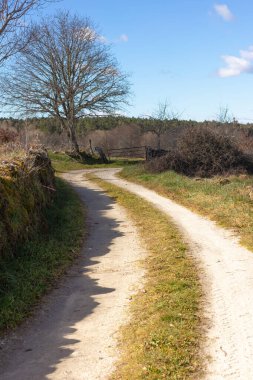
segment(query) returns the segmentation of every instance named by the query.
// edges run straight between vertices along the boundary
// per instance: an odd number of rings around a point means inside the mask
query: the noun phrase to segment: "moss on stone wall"
[[[11,162],[4,161],[0,162],[0,256],[18,254],[18,245],[30,238],[38,227],[40,223],[44,223],[43,216],[43,211],[52,201],[54,194],[54,171],[52,167],[46,151],[42,150],[30,150],[26,157],[14,160]]]

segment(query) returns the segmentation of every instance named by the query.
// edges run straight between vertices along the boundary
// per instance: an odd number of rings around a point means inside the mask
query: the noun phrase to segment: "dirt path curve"
[[[88,221],[90,233],[81,257],[62,282],[45,300],[35,316],[4,342],[0,342],[0,380],[105,380],[111,372],[117,358],[116,339],[118,329],[127,319],[127,307],[130,301],[130,296],[138,283],[141,287],[142,271],[137,263],[144,255],[135,229],[128,219],[123,209],[116,204],[109,198],[95,185],[83,180],[83,174],[79,172],[65,175],[66,179],[75,187],[88,208]]]
[[[96,175],[144,198],[154,204],[157,208],[171,216],[183,232],[187,240],[192,246],[194,255],[200,266],[203,283],[206,287],[206,316],[212,322],[207,332],[206,352],[210,357],[207,367],[206,379],[211,380],[225,379],[234,380],[253,380],[253,253],[241,247],[231,233],[217,226],[212,222],[195,214],[187,209],[154,192],[138,185],[116,178],[115,174],[118,170],[110,169],[96,172]]]

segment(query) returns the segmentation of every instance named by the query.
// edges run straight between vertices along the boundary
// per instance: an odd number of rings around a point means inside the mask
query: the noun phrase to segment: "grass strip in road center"
[[[169,379],[174,380],[193,379],[200,378],[202,365],[202,360],[200,352],[201,342],[201,298],[202,294],[196,266],[180,233],[168,217],[156,209],[148,202],[135,195],[109,183],[89,175],[88,177],[97,183],[105,190],[107,194],[126,209],[131,220],[135,223],[143,243],[149,253],[143,263],[145,270],[144,289],[132,297],[130,322],[123,327],[119,346],[122,356],[111,379],[118,380],[138,380],[142,379],[151,380]]]

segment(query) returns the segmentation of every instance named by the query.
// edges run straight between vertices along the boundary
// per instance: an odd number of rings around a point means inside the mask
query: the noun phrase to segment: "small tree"
[[[0,65],[8,58],[19,51],[23,49],[29,42],[32,36],[28,30],[26,23],[24,21],[25,16],[28,15],[31,10],[40,6],[51,0],[0,0]]]
[[[79,154],[79,148],[76,136],[76,127],[79,119],[89,114],[100,114],[111,113],[125,102],[130,89],[127,76],[120,71],[117,63],[110,53],[109,47],[105,45],[88,19],[72,16],[68,13],[62,13],[57,16],[43,21],[32,29],[34,37],[31,42],[20,54],[11,74],[2,81],[2,96],[6,105],[14,107],[18,111],[24,111],[32,114],[52,116],[58,119],[63,128],[67,130],[73,151]]]
[[[218,113],[216,118],[219,123],[225,124],[233,122],[234,118],[230,112],[228,106],[220,106]]]
[[[178,112],[175,112],[167,101],[163,102],[165,103],[159,103],[157,109],[154,113],[154,115],[149,118],[149,122],[145,125],[144,130],[147,132],[151,132],[156,135],[157,141],[157,149],[160,150],[161,148],[161,139],[162,135],[166,132],[170,124],[173,120],[178,120],[178,119],[180,115]]]

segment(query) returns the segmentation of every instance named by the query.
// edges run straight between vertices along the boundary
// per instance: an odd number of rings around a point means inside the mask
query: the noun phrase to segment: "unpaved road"
[[[84,170],[65,175],[67,179],[74,185],[88,207],[88,218],[91,232],[82,257],[59,286],[44,302],[41,310],[36,313],[36,317],[31,320],[0,346],[0,380],[106,380],[117,358],[116,339],[118,327],[127,321],[127,308],[133,285],[137,283],[141,286],[143,273],[136,263],[144,254],[134,228],[128,220],[123,209],[114,203],[95,185],[83,179]],[[192,248],[192,253],[196,260],[206,296],[205,305],[205,316],[208,321],[204,351],[209,357],[205,376],[206,380],[226,379],[231,380],[253,380],[253,253],[241,247],[230,233],[183,207],[141,186],[116,178],[117,169],[95,170],[97,176],[144,198],[171,217],[179,227]]]
[[[82,256],[59,285],[44,301],[42,307],[30,320],[5,341],[0,342],[0,380],[105,380],[111,372],[118,355],[117,350],[117,332],[120,326],[127,321],[127,308],[129,304],[131,295],[135,290],[137,284],[141,285],[143,272],[138,263],[144,254],[134,227],[129,221],[123,209],[116,204],[109,198],[95,185],[83,180],[83,175],[79,173],[65,175],[78,192],[88,208],[88,221],[90,234],[83,250]]]
[[[201,278],[206,294],[205,313],[210,325],[207,332],[207,338],[205,346],[205,352],[209,357],[206,373],[206,380],[228,379],[233,380],[253,380],[253,253],[241,247],[231,233],[217,226],[212,222],[195,214],[187,209],[141,186],[116,178],[117,169],[98,170],[95,174],[103,179],[134,193],[148,200],[160,210],[171,216],[183,233],[187,242],[191,245],[193,254],[199,265]]]

